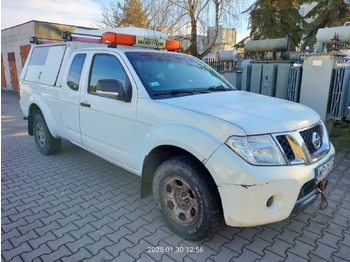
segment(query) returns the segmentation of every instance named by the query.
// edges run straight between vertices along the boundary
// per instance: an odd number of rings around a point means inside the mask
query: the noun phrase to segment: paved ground
[[[344,261],[350,261],[350,151],[338,151],[334,170],[328,190],[329,207],[325,212],[318,209],[319,200],[303,212],[279,223],[250,228],[239,228],[223,227],[211,238],[195,243],[186,241],[175,235],[167,228],[154,205],[152,197],[139,200],[140,178],[97,157],[64,140],[61,152],[54,156],[42,156],[36,149],[33,138],[26,134],[26,124],[19,109],[17,97],[14,93],[2,92],[1,180],[1,202],[1,239],[2,261],[110,261],[220,261]]]

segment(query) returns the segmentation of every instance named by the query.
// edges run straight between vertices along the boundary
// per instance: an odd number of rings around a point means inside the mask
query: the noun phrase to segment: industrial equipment
[[[275,87],[276,73],[277,65],[275,64],[269,64],[269,63],[263,65],[262,75],[261,88],[261,94],[270,96],[274,96],[275,92]]]
[[[264,58],[262,59],[258,57],[253,61],[251,61],[251,67],[245,66],[243,67],[242,86],[242,90],[248,90],[257,93],[270,96],[275,96],[279,98],[286,99],[287,95],[287,88],[288,84],[289,70],[295,60],[290,60],[291,56],[289,51],[289,44],[290,40],[288,35],[286,38],[259,40],[251,40],[246,43],[245,51],[250,53],[259,52],[264,52]],[[250,90],[248,87],[250,81]]]
[[[332,89],[330,106],[329,117],[332,119],[342,120],[341,119],[346,113],[348,109],[350,102],[350,63],[337,63],[334,78]]]
[[[303,66],[303,71],[300,98],[300,103],[304,104],[314,109],[321,116],[323,120],[340,119],[344,116],[349,105],[349,83],[350,81],[349,64],[344,62],[346,55],[339,48],[340,44],[350,43],[350,23],[345,23],[343,27],[325,28],[319,29],[316,36],[318,42],[325,44],[330,44],[330,53],[324,53],[306,54]]]
[[[301,83],[302,69],[302,65],[300,64],[295,64],[290,68],[289,73],[288,83],[287,90],[287,95],[286,99],[290,101],[297,102],[299,102],[300,90]]]
[[[243,66],[242,75],[241,90],[248,91],[250,91],[251,81],[252,65],[250,64],[244,64]]]
[[[336,34],[338,34],[341,41],[345,43],[350,43],[350,22],[348,22],[344,24],[345,25],[340,27],[324,28],[320,28],[317,32],[316,36],[317,42],[323,42],[321,43],[326,44],[330,43],[331,38]]]
[[[261,88],[262,71],[263,65],[261,64],[252,64],[251,80],[250,91],[255,93],[260,94]]]
[[[323,121],[334,119],[341,119],[346,113],[349,107],[350,99],[350,66],[349,57],[346,58],[344,48],[350,50],[349,46],[350,42],[350,22],[341,27],[327,28],[319,29],[316,36],[317,42],[313,48],[309,49],[304,53],[289,52],[289,37],[277,39],[255,40],[247,41],[245,49],[250,57],[256,57],[251,63],[251,65],[243,65],[242,82],[242,90],[253,92],[301,103],[310,107],[316,111],[321,117]]]
[[[289,37],[285,37],[287,38],[270,39],[262,40],[253,40],[247,41],[245,48],[246,52],[258,52],[263,51],[261,52],[268,51],[288,51],[289,49],[289,41],[290,41]]]
[[[237,49],[232,49],[234,50],[225,50],[220,52],[219,55],[219,60],[222,62],[236,62],[238,61],[238,57],[239,53],[238,53]]]
[[[308,54],[305,56],[305,60],[303,64],[303,69],[301,89],[300,96],[300,103],[308,106],[315,110],[321,117],[324,122],[327,118],[328,120],[327,115],[329,106],[329,102],[331,93],[331,87],[333,84],[333,72],[336,67],[337,62],[342,62],[344,55],[337,53],[330,53],[326,54],[320,53],[322,54]]]
[[[289,76],[290,72],[290,67],[291,69],[292,65],[291,63],[282,63],[277,65],[277,73],[275,90],[275,97],[277,97],[283,99],[287,99],[288,85]]]

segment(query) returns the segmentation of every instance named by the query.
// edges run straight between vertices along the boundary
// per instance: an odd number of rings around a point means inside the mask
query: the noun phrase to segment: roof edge
[[[64,24],[53,22],[44,21],[36,20],[32,20],[25,22],[17,25],[6,28],[1,30],[1,32],[4,31],[11,29],[28,24],[33,22],[34,23],[38,23],[53,24],[67,26],[71,26],[79,28],[88,29],[99,29],[97,28],[89,27],[73,25],[68,24]]]

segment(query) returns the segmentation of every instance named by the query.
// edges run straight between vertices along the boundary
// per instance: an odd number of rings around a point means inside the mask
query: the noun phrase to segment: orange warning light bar
[[[107,32],[102,35],[102,42],[109,45],[123,45],[139,47],[150,48],[174,50],[176,50],[180,49],[180,42],[174,40],[156,39],[139,36],[125,34],[121,34],[112,32]]]
[[[172,50],[176,50],[180,49],[181,45],[180,41],[172,40],[166,40],[166,44],[165,49]]]
[[[134,35],[122,34],[115,33],[111,32],[107,32],[102,35],[102,42],[111,45],[115,44],[116,45],[126,45],[130,46],[135,44],[135,39],[136,39]]]

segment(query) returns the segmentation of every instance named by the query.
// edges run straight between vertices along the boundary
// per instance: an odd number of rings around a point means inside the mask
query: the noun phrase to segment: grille
[[[294,160],[295,160],[295,156],[291,147],[288,141],[286,136],[285,135],[281,135],[276,137],[287,158],[290,162]]]
[[[312,141],[312,135],[315,131],[316,132],[322,137],[322,130],[320,125],[319,124],[311,128],[300,132],[300,134],[304,141],[311,155],[317,151],[314,147]],[[321,145],[322,147],[322,144]]]
[[[316,187],[315,180],[313,179],[304,184],[300,191],[298,196],[298,200],[311,193],[315,190]]]

